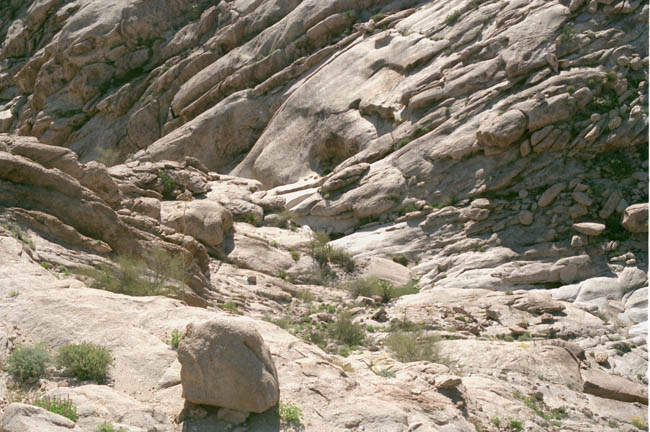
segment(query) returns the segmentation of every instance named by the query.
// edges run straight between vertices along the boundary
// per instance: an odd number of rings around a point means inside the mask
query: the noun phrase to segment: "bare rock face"
[[[59,432],[70,431],[75,427],[75,423],[67,418],[36,406],[19,403],[13,403],[6,408],[3,416],[0,422],[0,430],[3,432],[30,432],[34,431],[45,432]]]
[[[627,207],[624,212],[622,224],[629,232],[648,232],[648,206],[647,202],[642,204],[637,204]]]
[[[279,399],[279,387],[276,369],[270,353],[261,336],[255,329],[251,321],[230,319],[215,319],[199,324],[191,323],[187,326],[179,347],[178,354],[181,365],[181,380],[185,397],[190,403],[215,406],[242,412],[263,412],[277,404]]]

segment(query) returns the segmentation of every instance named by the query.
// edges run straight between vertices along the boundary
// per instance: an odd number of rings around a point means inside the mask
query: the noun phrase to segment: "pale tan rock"
[[[583,222],[579,223],[574,223],[572,228],[580,233],[591,236],[598,236],[606,229],[606,225],[600,223],[592,222]]]
[[[647,202],[642,204],[635,204],[625,208],[623,218],[622,224],[629,232],[648,232],[648,206]]]
[[[196,200],[188,202],[177,202],[163,201],[161,204],[161,223],[176,230],[177,232],[192,236],[209,246],[214,246],[220,244],[223,240],[224,232],[227,232],[232,226],[232,216],[225,208],[215,202],[204,200]]]
[[[51,432],[57,432],[70,431],[75,427],[75,423],[67,418],[36,406],[19,403],[12,403],[6,409],[0,421],[0,429],[4,432],[30,432],[34,431]]]
[[[411,272],[407,267],[388,259],[377,257],[372,257],[369,262],[368,266],[364,272],[364,276],[369,277],[373,277],[387,281],[397,286],[402,286],[408,284],[411,280]]]
[[[593,202],[586,193],[576,191],[572,193],[572,196],[574,200],[580,204],[585,206],[587,207],[591,206]]]
[[[537,204],[541,209],[549,205],[566,187],[566,183],[559,183],[552,186],[545,191],[540,197]]]
[[[527,125],[526,117],[520,110],[512,110],[499,115],[493,115],[483,120],[476,134],[477,140],[483,145],[497,147],[506,147],[522,136],[526,129]]]
[[[601,397],[630,402],[637,402],[648,405],[648,394],[647,387],[630,381],[622,377],[611,375],[605,372],[594,369],[587,369],[581,371],[584,382],[584,392]]]
[[[518,214],[518,218],[519,222],[523,225],[530,225],[533,223],[534,219],[533,213],[529,211],[523,211]]]
[[[278,377],[271,355],[262,338],[248,320],[234,319],[217,319],[197,324],[189,323],[179,344],[178,354],[181,365],[181,378],[184,396],[188,401],[197,404],[210,405],[242,412],[263,412],[277,404],[279,397]]]
[[[444,374],[446,375],[441,375],[436,377],[435,382],[436,387],[442,389],[452,389],[458,387],[462,382],[462,378],[458,377],[459,376]]]
[[[615,191],[610,194],[602,208],[600,212],[599,211],[599,216],[603,219],[607,219],[616,209],[619,203],[623,196],[620,191]]]

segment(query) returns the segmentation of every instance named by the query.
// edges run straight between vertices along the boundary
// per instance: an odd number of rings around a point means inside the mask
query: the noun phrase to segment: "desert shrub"
[[[356,265],[355,261],[351,254],[344,250],[339,248],[336,248],[328,244],[329,240],[329,234],[322,232],[314,232],[310,246],[312,255],[319,263],[323,267],[330,263],[340,265],[347,272],[353,271]]]
[[[98,157],[97,155],[96,161],[103,164],[107,167],[110,167],[116,164],[119,160],[119,153],[116,149],[104,148],[98,148],[97,151]]]
[[[172,348],[177,349],[178,349],[180,341],[182,337],[182,332],[178,330],[175,329],[171,331],[170,338],[170,344]]]
[[[456,23],[460,17],[462,13],[460,10],[456,10],[446,17],[445,21],[447,25],[452,25]]]
[[[381,369],[376,369],[378,370],[373,369],[373,371],[376,375],[388,378],[393,378],[396,376],[396,372],[391,368],[383,368]]]
[[[94,279],[93,286],[113,292],[135,296],[166,295],[174,295],[178,290],[178,284],[184,280],[184,259],[182,255],[175,256],[160,248],[155,248],[148,256],[149,263],[138,257],[127,255],[118,256],[114,264],[104,264],[86,274]]]
[[[6,361],[7,365],[7,372],[17,381],[23,383],[29,380],[35,379],[39,379],[45,375],[47,367],[50,363],[50,357],[43,344],[39,344],[31,346],[18,345],[8,357]]]
[[[507,420],[509,429],[513,431],[519,431],[523,429],[523,422],[519,420],[515,419],[508,418]]]
[[[176,196],[175,191],[181,187],[177,180],[173,177],[167,172],[163,170],[159,170],[156,174],[162,187],[161,195],[162,193],[164,200],[175,200]]]
[[[78,420],[76,405],[69,399],[62,399],[55,397],[45,397],[35,400],[33,403],[33,405],[43,408],[49,411],[65,417],[75,422]]]
[[[352,315],[347,312],[340,312],[337,316],[328,329],[331,337],[341,343],[352,346],[361,345],[365,338],[365,328],[360,324],[352,322]]]
[[[115,428],[112,424],[104,423],[96,427],[95,432],[126,432],[126,430],[122,428],[116,429]]]
[[[404,295],[417,293],[418,291],[415,280],[403,287],[395,287],[388,282],[374,277],[362,277],[351,281],[346,284],[346,289],[350,292],[353,297],[361,296],[372,297],[378,296],[382,298],[382,302],[386,303],[393,299]]]
[[[290,402],[283,403],[281,401],[278,405],[278,414],[282,422],[288,424],[298,426],[302,424],[303,416],[302,409],[295,404]]]
[[[277,218],[274,221],[273,225],[280,228],[287,228],[290,224],[293,219],[296,215],[295,212],[288,210],[284,210],[277,214]]]
[[[233,302],[226,302],[220,305],[223,309],[231,311],[233,313],[238,314],[242,314],[242,313],[239,309],[239,305]]]
[[[604,164],[607,169],[612,175],[616,179],[629,177],[635,171],[633,162],[623,151],[617,150],[606,153],[602,155]]]
[[[391,256],[392,261],[393,261],[400,264],[404,266],[407,266],[409,262],[409,261],[408,257],[404,254],[400,254],[400,255],[395,254]]]
[[[388,336],[385,340],[385,344],[398,360],[404,362],[423,361],[436,362],[440,360],[439,349],[437,345],[440,339],[433,336],[424,336],[422,332],[396,332]]]
[[[57,359],[57,366],[64,368],[64,372],[73,376],[81,381],[91,380],[100,383],[104,383],[107,378],[109,369],[113,361],[110,352],[105,347],[90,343],[85,342],[80,344],[72,344],[61,347]]]
[[[646,431],[648,430],[648,424],[641,418],[637,416],[635,416],[631,418],[630,423],[639,430]]]
[[[626,352],[627,353],[631,352],[631,348],[630,344],[623,342],[619,342],[621,343],[617,343],[613,346],[619,356],[623,356]]]
[[[3,227],[7,230],[18,240],[32,249],[34,249],[35,245],[29,236],[19,225],[15,224],[3,224]]]

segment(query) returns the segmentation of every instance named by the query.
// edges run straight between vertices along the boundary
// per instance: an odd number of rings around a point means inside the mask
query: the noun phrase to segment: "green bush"
[[[3,224],[3,227],[9,231],[15,238],[32,249],[34,249],[35,245],[29,236],[19,225],[15,224]]]
[[[370,297],[381,296],[382,302],[386,303],[394,299],[404,295],[413,294],[418,292],[416,281],[413,281],[405,286],[401,287],[395,287],[388,282],[374,277],[362,277],[351,281],[346,284],[346,288],[353,297],[361,296]]]
[[[126,432],[126,430],[122,428],[118,429],[116,429],[113,425],[106,423],[97,426],[97,427],[94,432]]]
[[[177,349],[178,349],[180,341],[182,337],[182,332],[178,330],[175,329],[171,331],[170,338],[170,344],[172,348]]]
[[[273,225],[280,228],[285,228],[289,227],[293,219],[296,215],[295,212],[288,210],[284,210],[277,214],[277,217],[274,222]]]
[[[85,342],[80,344],[72,344],[61,347],[57,359],[57,366],[64,368],[65,372],[75,377],[81,381],[85,381],[90,380],[99,383],[104,383],[107,378],[109,369],[113,361],[110,353],[105,347],[90,343]]]
[[[399,361],[406,362],[423,361],[436,362],[440,361],[439,348],[437,345],[440,339],[433,336],[423,336],[422,332],[397,332],[390,335],[385,339],[385,344],[393,354]]]
[[[446,17],[446,24],[451,26],[452,25],[456,23],[460,17],[462,13],[460,10],[456,10]]]
[[[329,240],[329,234],[322,232],[314,232],[312,241],[310,245],[312,255],[319,263],[323,267],[330,263],[340,265],[346,272],[350,272],[354,270],[356,266],[354,259],[351,254],[342,249],[334,247],[328,244]]]
[[[523,429],[523,422],[519,420],[511,418],[507,419],[509,429],[513,431],[519,431]]]
[[[56,397],[45,397],[35,400],[33,403],[33,405],[43,408],[49,411],[65,417],[75,422],[78,420],[77,411],[75,404],[69,399],[60,399]]]
[[[176,179],[167,172],[163,170],[159,170],[157,173],[158,180],[162,189],[161,192],[165,200],[175,200],[176,196],[176,191],[181,188],[181,186]]]
[[[304,416],[300,407],[293,403],[289,402],[285,403],[281,402],[278,405],[278,414],[282,422],[287,424],[291,424],[297,426],[301,425]]]
[[[408,257],[404,254],[399,254],[401,255],[394,254],[396,255],[392,255],[391,259],[395,262],[400,264],[404,266],[407,266],[409,262],[409,261]]]
[[[352,315],[348,312],[341,312],[331,324],[328,329],[331,337],[341,343],[352,346],[362,345],[365,338],[365,328],[360,324],[352,322]]]
[[[50,357],[41,343],[37,345],[30,346],[18,345],[7,358],[7,372],[17,381],[23,383],[32,379],[39,379],[45,375],[47,367],[50,363]]]
[[[148,257],[149,263],[139,257],[124,255],[117,257],[115,264],[98,266],[100,267],[90,271],[86,274],[94,279],[93,286],[94,287],[122,294],[137,296],[166,295],[175,295],[179,289],[178,285],[184,281],[184,272],[185,268],[184,259],[181,255],[175,256],[160,248],[155,248]]]

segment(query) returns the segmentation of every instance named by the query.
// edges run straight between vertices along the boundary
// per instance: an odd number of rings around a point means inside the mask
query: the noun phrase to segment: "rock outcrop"
[[[280,430],[490,431],[503,428],[619,431],[647,426],[648,160],[648,4],[638,1],[554,1],[332,0],[179,1],[173,0],[11,0],[0,3],[0,357],[5,358],[17,344],[45,343],[51,351],[69,342],[90,341],[107,346],[114,358],[113,381],[100,385],[76,382],[50,369],[33,390],[34,395],[68,398],[79,407],[75,426],[13,401],[34,399],[10,395],[13,379],[1,371],[0,406],[4,422],[38,419],[40,429],[93,431],[104,422],[129,431],[226,430],[240,422],[249,431]],[[172,347],[190,322],[178,355]],[[207,323],[221,323],[209,334]]]

